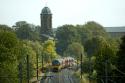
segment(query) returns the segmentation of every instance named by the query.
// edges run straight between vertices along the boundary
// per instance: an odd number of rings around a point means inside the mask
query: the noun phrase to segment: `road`
[[[70,69],[64,69],[59,72],[55,73],[54,72],[50,72],[48,73],[46,78],[41,80],[41,82],[39,83],[76,83],[74,80],[73,76],[72,78],[73,74],[74,71]],[[78,83],[78,82],[77,81],[77,83]]]

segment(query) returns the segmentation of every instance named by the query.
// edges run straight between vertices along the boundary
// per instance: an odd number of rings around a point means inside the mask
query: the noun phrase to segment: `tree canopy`
[[[56,37],[58,41],[56,46],[57,48],[57,52],[62,55],[63,55],[63,53],[67,48],[68,45],[74,43],[72,42],[77,42],[82,44],[84,47],[87,43],[89,39],[90,40],[94,37],[99,36],[108,37],[107,33],[101,25],[95,22],[91,21],[89,22],[88,22],[84,25],[75,25],[77,26],[69,25],[65,25],[58,27],[56,33]],[[85,51],[87,48],[89,47],[85,47]]]
[[[13,83],[18,80],[9,79],[8,81],[5,77],[4,79],[4,77],[10,76],[14,77],[17,76],[17,71],[18,59],[17,61],[19,53],[19,47],[18,49],[19,44],[18,39],[17,39],[15,34],[11,32],[5,31],[1,31],[0,29],[0,76],[2,76],[3,76],[3,78],[1,77],[0,80],[1,83],[6,83],[11,82]]]
[[[26,21],[18,21],[20,22],[16,22],[15,27],[16,27],[15,30],[16,33],[18,38],[22,39],[33,40],[39,40],[39,32],[38,34],[37,29],[38,29],[35,25],[27,23]]]
[[[44,42],[43,45],[43,51],[42,49],[43,53],[42,53],[46,62],[48,61],[49,62],[51,62],[49,61],[55,58],[58,57],[58,56],[55,50],[56,50],[55,46],[55,42],[52,40],[48,40]]]
[[[115,63],[116,67],[116,69],[115,67],[116,71],[115,76],[121,76],[113,79],[114,80],[118,83],[120,83],[124,81],[125,81],[124,76],[125,78],[125,64],[124,66],[125,60],[125,37],[124,35],[121,39],[122,41],[119,46],[119,51],[117,53],[117,58]]]
[[[67,49],[64,53],[65,56],[69,56],[80,59],[81,54],[85,55],[84,54],[84,47],[80,44],[76,42],[75,42],[71,44],[70,44]]]

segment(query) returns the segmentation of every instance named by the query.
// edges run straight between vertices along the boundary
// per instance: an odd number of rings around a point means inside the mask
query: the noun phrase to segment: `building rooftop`
[[[104,27],[107,32],[125,32],[125,26],[121,26],[123,27]]]
[[[44,7],[42,10],[41,14],[52,14],[50,9],[48,7]]]

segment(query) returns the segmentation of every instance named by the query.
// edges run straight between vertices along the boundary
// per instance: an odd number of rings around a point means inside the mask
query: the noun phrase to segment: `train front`
[[[62,69],[61,68],[62,59],[56,59],[52,61],[52,70],[53,72],[57,72]]]

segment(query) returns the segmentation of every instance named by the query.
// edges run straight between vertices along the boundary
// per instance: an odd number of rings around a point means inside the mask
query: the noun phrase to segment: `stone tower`
[[[51,11],[48,7],[44,7],[42,10],[41,15],[40,13],[41,21],[41,25],[40,34],[41,40],[45,41],[46,39],[47,41],[48,37],[52,37],[53,36],[52,25],[52,15]]]

